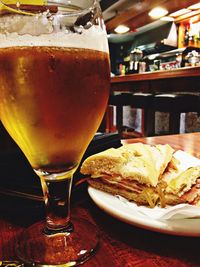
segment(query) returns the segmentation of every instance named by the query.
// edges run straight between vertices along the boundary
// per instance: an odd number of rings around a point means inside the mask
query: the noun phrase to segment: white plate
[[[116,197],[98,190],[88,186],[88,191],[90,196],[97,206],[110,215],[122,221],[135,226],[149,230],[163,233],[167,234],[183,236],[189,236],[200,237],[200,219],[184,219],[170,220],[162,221],[148,217],[139,213],[139,212],[132,207],[130,207],[118,198]]]

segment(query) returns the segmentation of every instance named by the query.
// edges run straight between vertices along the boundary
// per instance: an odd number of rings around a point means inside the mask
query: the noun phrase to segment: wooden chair
[[[148,136],[148,131],[152,132],[154,130],[152,129],[151,128],[152,124],[151,124],[150,120],[153,116],[151,109],[149,109],[150,106],[152,101],[153,95],[149,93],[134,93],[128,92],[126,93],[119,93],[115,95],[111,95],[109,99],[109,105],[117,107],[116,108],[116,127],[118,131],[121,136],[123,135],[123,131],[125,127],[123,123],[123,107],[126,106],[130,106],[137,109],[142,109],[143,111],[142,122],[142,129],[141,136]]]
[[[111,95],[109,101],[109,105],[116,106],[116,128],[122,137],[125,126],[123,123],[123,106],[129,106],[142,109],[142,118],[141,125],[142,127],[141,136],[156,136],[155,124],[156,114],[157,111],[169,113],[169,130],[166,134],[176,134],[180,133],[180,117],[181,113],[195,112],[199,113],[200,109],[200,98],[199,94],[191,93],[182,93],[178,92],[157,94],[145,93],[119,93],[115,95]],[[110,120],[114,118],[110,118]]]
[[[155,134],[155,113],[156,111],[165,112],[169,113],[169,134],[176,134],[180,133],[180,117],[181,113],[195,112],[199,113],[200,107],[199,99],[199,95],[194,93],[187,93],[173,92],[175,93],[159,94],[155,94],[152,101],[150,108],[151,110],[152,118],[150,119],[152,124],[151,128],[148,132],[149,137],[150,136],[154,136]]]

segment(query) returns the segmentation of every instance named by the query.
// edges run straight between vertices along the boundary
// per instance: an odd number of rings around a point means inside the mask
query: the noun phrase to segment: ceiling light
[[[185,8],[183,9],[182,9],[170,14],[170,16],[175,17],[177,17],[185,14],[189,12],[190,12],[190,10]]]
[[[155,18],[160,18],[168,14],[168,11],[166,9],[159,7],[157,7],[153,9],[148,13],[150,17]]]
[[[161,18],[160,19],[160,20],[165,21],[174,21],[174,18],[173,18],[169,16],[165,16]]]
[[[159,56],[158,52],[157,54],[153,54],[148,56],[149,61],[150,60],[154,60],[157,56]]]
[[[130,28],[124,25],[118,25],[120,26],[116,27],[114,31],[119,34],[121,34],[126,33],[130,31]]]
[[[191,11],[183,15],[178,18],[179,21],[185,19],[199,14],[199,11],[198,10],[194,10],[192,11]],[[176,20],[177,22],[177,19]]]
[[[188,9],[192,9],[192,10],[196,9],[200,9],[200,1],[199,3],[189,6]]]
[[[190,18],[189,22],[192,24],[194,24],[198,22],[199,22],[199,15],[195,15],[197,16],[192,16],[194,17]],[[200,25],[200,24],[199,23],[199,25]],[[199,26],[199,28],[200,28],[200,27]]]

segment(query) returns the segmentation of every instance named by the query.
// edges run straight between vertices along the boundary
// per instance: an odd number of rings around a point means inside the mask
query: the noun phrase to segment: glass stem
[[[40,176],[44,197],[46,212],[46,226],[44,230],[44,232],[48,235],[54,234],[62,232],[69,232],[69,233],[73,231],[73,226],[70,221],[70,200],[72,181],[72,177],[65,179],[49,179],[51,175],[46,180],[44,176]]]

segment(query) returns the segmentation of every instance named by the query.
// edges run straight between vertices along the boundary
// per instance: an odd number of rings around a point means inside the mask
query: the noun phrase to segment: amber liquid
[[[97,130],[102,119],[107,103],[109,93],[110,75],[108,54],[103,52],[84,49],[45,47],[14,47],[0,49],[0,114],[2,122],[9,133],[22,150],[34,169],[50,172],[62,172],[75,167],[79,162],[93,136]]]

